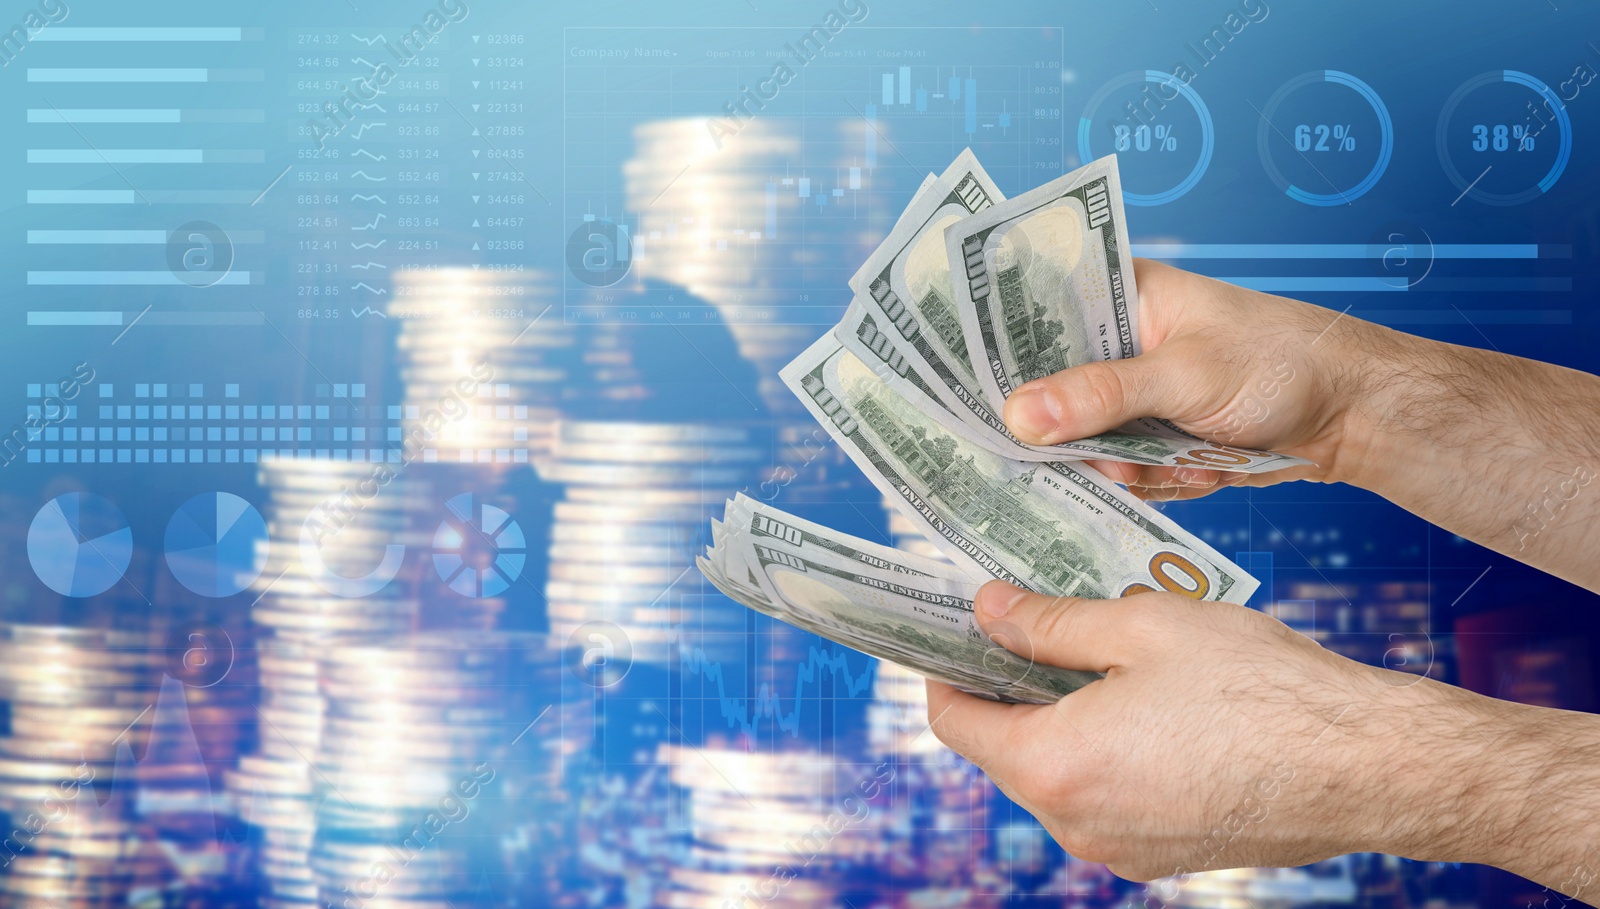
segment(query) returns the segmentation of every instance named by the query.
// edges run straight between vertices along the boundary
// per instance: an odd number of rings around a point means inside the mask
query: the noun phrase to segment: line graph
[[[851,652],[844,649],[824,650],[814,644],[809,647],[807,659],[796,668],[795,687],[792,697],[786,700],[794,706],[792,710],[784,710],[785,699],[771,689],[768,683],[762,683],[753,700],[729,694],[723,663],[710,658],[702,647],[696,646],[682,659],[681,669],[688,676],[697,676],[715,686],[717,700],[727,725],[749,735],[755,734],[762,720],[774,720],[781,731],[797,737],[801,734],[800,717],[807,690],[813,686],[820,688],[825,678],[842,680],[849,697],[858,697],[870,690],[876,675],[877,660],[857,654],[867,665],[861,673],[852,673],[849,664]],[[682,637],[682,627],[674,629],[673,641]]]

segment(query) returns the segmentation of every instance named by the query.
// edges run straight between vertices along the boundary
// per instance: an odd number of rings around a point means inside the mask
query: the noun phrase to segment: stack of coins
[[[733,333],[743,357],[756,366],[760,375],[758,390],[774,414],[805,414],[776,372],[841,317],[849,301],[848,280],[893,224],[892,194],[868,184],[879,172],[862,172],[860,158],[869,124],[849,119],[820,127],[812,120],[766,117],[745,123],[737,135],[717,144],[708,133],[703,117],[650,121],[634,128],[636,153],[623,167],[629,210],[640,213],[632,250],[637,274],[678,284],[718,308]]]
[[[315,645],[304,641],[265,637],[258,645],[260,695],[257,710],[259,744],[257,753],[240,758],[238,767],[225,776],[239,817],[254,829],[257,873],[264,897],[277,906],[315,906],[316,892],[308,861],[314,826],[315,799],[312,784],[313,768],[308,762],[319,741],[322,711],[316,683]]]
[[[313,787],[320,796],[311,861],[321,901],[339,906],[346,898],[381,899],[383,905],[432,906],[473,897],[486,877],[501,884],[514,867],[521,874],[516,893],[549,906],[560,883],[555,868],[546,867],[572,837],[564,823],[563,774],[565,758],[574,741],[551,695],[560,687],[561,659],[543,635],[426,632],[392,639],[343,641],[323,647],[318,666],[325,713]],[[514,834],[527,841],[510,857],[500,841]]]
[[[397,465],[302,459],[277,459],[261,464],[260,481],[267,494],[269,538],[261,544],[257,563],[263,569],[252,587],[262,593],[251,614],[256,627],[275,638],[313,643],[336,635],[393,632],[410,629],[416,609],[413,573],[420,559],[406,559],[401,547],[427,547],[429,536],[413,529],[418,513],[432,515],[436,507],[426,485]],[[385,583],[389,571],[398,566],[400,573]]]
[[[412,530],[416,514],[433,508],[424,482],[403,470],[383,472],[399,465],[280,458],[260,465],[260,484],[266,489],[269,537],[257,554],[262,570],[253,587],[261,595],[252,609],[260,678],[257,751],[227,777],[241,818],[255,829],[262,892],[276,906],[313,906],[318,895],[307,857],[315,822],[314,771],[306,766],[320,744],[322,711],[317,685],[320,646],[345,636],[391,634],[412,629],[419,609],[414,577],[423,560],[403,556],[427,545],[428,535]],[[400,573],[385,584],[382,578],[398,562]]]
[[[962,905],[981,905],[995,896],[994,887],[983,887],[989,871],[989,814],[995,788],[978,769],[944,745],[931,729],[924,678],[894,664],[881,662],[874,683],[874,698],[868,713],[869,754],[889,762],[898,770],[893,799],[886,810],[892,819],[887,828],[892,831],[892,856],[911,861],[895,869],[908,892],[963,893]]]
[[[873,870],[886,867],[890,845],[883,806],[894,777],[890,767],[817,751],[752,752],[726,747],[662,746],[662,759],[670,764],[672,783],[683,790],[689,830],[687,855],[670,869],[668,887],[655,904],[680,909],[707,909],[747,900],[769,907],[833,906],[862,887],[883,887],[887,881],[872,882]]]
[[[9,903],[62,900],[107,906],[126,899],[133,875],[120,866],[137,852],[135,825],[126,792],[133,784],[131,767],[115,767],[120,745],[130,766],[132,739],[148,734],[150,709],[157,696],[163,656],[150,634],[10,624],[0,627],[0,693],[7,703],[8,733],[0,743],[0,803],[9,836],[0,848],[0,859],[14,854],[0,883]],[[109,794],[114,776],[124,796],[97,806],[95,788],[102,785]]]
[[[1352,905],[1356,902],[1357,889],[1346,857],[1299,868],[1247,868],[1196,873],[1185,877],[1177,887],[1176,899],[1167,900],[1168,905],[1197,909],[1286,909],[1290,907],[1310,905],[1327,906]]]
[[[229,733],[242,725],[241,687],[224,688],[191,712],[182,683],[163,676],[169,665],[164,631],[135,632],[12,623],[0,625],[0,697],[5,701],[6,729],[0,741],[0,807],[7,835],[0,845],[0,890],[7,905],[122,906],[134,888],[183,885],[195,892],[218,892],[236,863],[217,832],[210,773],[198,742],[230,744]],[[222,727],[224,733],[196,735],[196,725]]]
[[[757,431],[744,427],[694,424],[565,421],[559,425],[550,459],[539,466],[543,477],[565,486],[565,499],[555,505],[546,596],[549,603],[551,633],[563,641],[589,622],[604,622],[622,629],[635,661],[667,666],[680,651],[699,649],[707,660],[743,656],[747,611],[708,587],[692,560],[703,545],[710,520],[733,490],[750,488],[768,454]]]
[[[681,859],[682,845],[676,829],[682,826],[665,806],[670,805],[667,768],[649,762],[652,752],[637,775],[629,779],[617,774],[584,774],[577,812],[582,820],[575,837],[586,889],[590,891],[589,906],[655,906],[654,898],[672,865]]]
[[[988,866],[990,850],[990,806],[996,790],[986,776],[972,764],[949,750],[940,753],[915,757],[900,765],[902,772],[890,810],[896,821],[890,847],[895,856],[916,856],[911,888],[929,891],[972,890],[981,884]],[[975,897],[964,905],[980,905]]]
[[[398,271],[394,278],[394,299],[388,308],[389,318],[400,320],[398,369],[405,388],[400,445],[408,459],[481,464],[525,464],[548,449],[576,336],[557,305],[556,280],[535,271],[441,268]]]

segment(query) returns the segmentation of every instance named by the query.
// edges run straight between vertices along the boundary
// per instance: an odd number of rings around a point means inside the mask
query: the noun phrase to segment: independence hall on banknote
[[[1029,562],[1059,595],[1101,595],[1102,580],[1093,568],[1094,559],[1065,537],[1057,523],[1036,516],[1027,500],[1034,470],[998,486],[982,477],[971,456],[955,457],[956,441],[941,433],[930,435],[920,426],[909,430],[873,396],[868,394],[859,402],[860,415],[893,453],[923,481],[928,491],[947,505],[953,516],[991,541]]]
[[[1033,377],[1049,375],[1062,371],[1070,365],[1065,350],[1058,344],[1064,328],[1061,322],[1046,319],[1046,308],[1042,303],[1029,299],[1020,265],[999,272],[997,286],[1003,313],[1010,314],[1005,322],[1004,329],[1011,348],[1016,357],[1019,375]],[[1011,301],[1020,301],[1021,305],[1016,305]]]

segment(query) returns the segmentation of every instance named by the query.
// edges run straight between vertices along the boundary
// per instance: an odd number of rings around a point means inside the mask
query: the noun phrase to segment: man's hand
[[[1364,428],[1352,419],[1352,403],[1362,399],[1365,364],[1344,357],[1352,333],[1375,334],[1369,324],[1342,320],[1338,312],[1245,289],[1145,260],[1134,260],[1140,303],[1140,336],[1145,353],[1138,358],[1091,363],[1022,385],[1006,402],[1004,417],[1017,437],[1034,444],[1057,444],[1112,429],[1138,417],[1162,417],[1205,439],[1227,445],[1279,451],[1303,457],[1317,465],[1252,476],[1197,468],[1160,468],[1097,460],[1094,465],[1143,496],[1155,498],[1193,497],[1240,481],[1262,486],[1294,479],[1341,480],[1341,454],[1360,442],[1352,436]]]
[[[1068,852],[1137,881],[1224,867],[1297,865],[1354,851],[1379,851],[1425,860],[1487,862],[1505,867],[1592,900],[1600,878],[1579,892],[1579,867],[1600,868],[1585,851],[1599,841],[1600,719],[1494,701],[1422,677],[1369,667],[1333,654],[1265,614],[1235,605],[1155,592],[1112,601],[1044,597],[993,581],[977,596],[977,619],[997,644],[1043,664],[1106,673],[1104,678],[1051,705],[1007,705],[983,700],[929,681],[929,721],[938,737],[982,768],[1010,798],[1035,815]]]
[[[1161,417],[1212,442],[1298,454],[1316,465],[1247,476],[1193,468],[1156,468],[1096,460],[1094,465],[1141,496],[1165,499],[1195,497],[1229,485],[1264,486],[1295,479],[1348,483],[1368,489],[1450,531],[1596,591],[1600,589],[1600,565],[1587,533],[1600,514],[1600,378],[1561,367],[1411,336],[1336,311],[1241,288],[1148,261],[1135,260],[1143,354],[1136,358],[1087,364],[1020,386],[1005,404],[1004,417],[1015,436],[1034,444],[1054,444],[1102,432],[1138,417]]]

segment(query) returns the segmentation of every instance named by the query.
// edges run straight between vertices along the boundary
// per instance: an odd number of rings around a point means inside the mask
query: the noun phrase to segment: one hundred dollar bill
[[[1138,299],[1115,156],[1108,156],[949,227],[944,234],[946,253],[959,266],[952,285],[980,390],[996,408],[1021,384],[1084,363],[1133,357],[1141,352],[1138,334]]]
[[[930,186],[926,180],[887,238],[850,281],[857,297],[834,332],[841,345],[876,368],[907,397],[928,397],[967,428],[962,433],[986,449],[1020,460],[1045,461],[1101,458],[1157,466],[1193,465],[1256,472],[1302,463],[1291,457],[1207,444],[1159,420],[1141,420],[1119,430],[1056,446],[1031,446],[1011,436],[1000,414],[1004,397],[987,378],[994,366],[979,354],[965,261],[948,247],[948,237],[995,211],[1013,209],[967,149]],[[1104,321],[1120,336],[1115,356],[1130,356],[1137,351],[1136,298],[1123,226],[1121,239],[1111,230],[1109,255],[1126,273],[1127,289]],[[1115,225],[1121,225],[1120,187],[1113,194],[1105,179],[1095,185],[1095,202],[1116,208]],[[1096,286],[1087,271],[1081,280],[1092,282],[1080,299],[1091,302]],[[1114,158],[1095,163],[1115,180]],[[1098,311],[1086,316],[1073,312],[1073,324],[1106,316]],[[1034,367],[1048,366],[1060,358],[1030,359]],[[1065,324],[1058,318],[1045,328]],[[952,274],[951,262],[962,266]]]
[[[945,565],[936,576],[922,571],[924,560],[803,521],[767,506],[739,515],[730,502],[725,536],[699,563],[707,578],[727,595],[749,607],[861,651],[985,697],[1016,702],[1050,703],[1099,678],[1096,673],[1065,670],[1036,663],[992,643],[973,619],[973,598],[981,582]],[[759,594],[728,580],[731,564],[746,566],[761,588]],[[845,551],[868,554],[882,568],[837,554]],[[754,528],[757,520],[765,523],[768,533]]]
[[[849,282],[860,306],[882,327],[892,327],[905,354],[916,359],[916,368],[947,409],[978,429],[1001,425],[977,395],[978,389],[954,296],[944,236],[946,228],[1004,198],[968,148],[932,184],[919,192],[889,235]],[[841,329],[841,342],[852,343]]]
[[[976,393],[965,400],[977,402],[965,412],[981,421],[981,427],[951,411],[912,349],[857,297],[834,330],[835,338],[905,397],[923,404],[931,418],[985,449],[1015,460],[1044,462],[1067,460],[1104,459],[1156,466],[1202,466],[1246,472],[1262,472],[1301,463],[1297,458],[1204,442],[1156,419],[1136,422],[1137,432],[1117,430],[1050,447],[1024,444],[1008,431],[999,415],[988,409]]]
[[[866,474],[942,551],[964,568],[1048,594],[1106,598],[1153,590],[1168,590],[1200,599],[1245,602],[1258,583],[1232,562],[1087,466],[1061,462],[1022,463],[996,454],[947,429],[827,335],[781,371],[781,377]]]
[[[738,493],[726,506],[725,515],[728,523],[742,529],[756,539],[781,539],[788,545],[808,555],[820,551],[834,559],[854,563],[871,570],[888,573],[914,573],[925,577],[946,576],[952,572],[950,565],[862,540],[782,511],[770,505]]]

